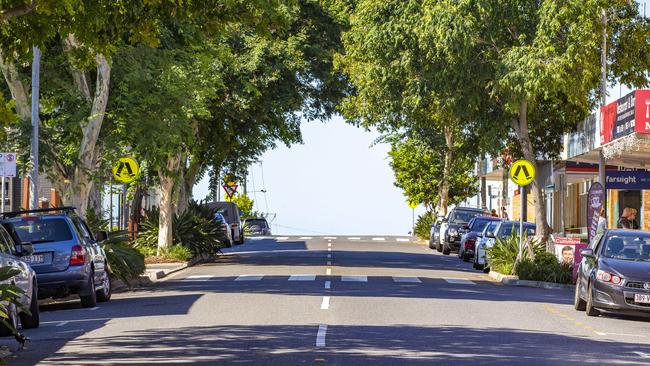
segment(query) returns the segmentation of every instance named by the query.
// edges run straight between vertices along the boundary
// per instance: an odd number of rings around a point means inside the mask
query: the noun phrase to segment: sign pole
[[[520,217],[519,240],[519,253],[518,257],[521,259],[522,258],[523,250],[523,228],[525,209],[527,197],[526,190],[526,186],[520,186],[520,203],[521,207],[520,212]]]
[[[1,180],[1,188],[2,186],[1,198],[2,202],[0,208],[1,206],[1,210],[0,212],[3,213],[5,212],[5,177],[6,176],[2,175]]]
[[[30,177],[30,187],[31,209],[38,209],[38,203],[39,157],[39,101],[40,79],[40,51],[38,47],[33,47],[32,83],[31,114],[32,129],[31,152],[32,171]]]
[[[414,214],[415,209],[413,207],[412,210],[412,235],[415,236],[415,212]]]

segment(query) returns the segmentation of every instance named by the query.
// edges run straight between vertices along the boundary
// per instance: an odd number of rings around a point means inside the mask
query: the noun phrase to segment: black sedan
[[[628,313],[650,312],[650,233],[633,230],[610,230],[598,236],[593,240],[589,247],[580,251],[583,258],[578,271],[574,305],[576,310],[585,311],[590,316],[598,316],[601,310]]]

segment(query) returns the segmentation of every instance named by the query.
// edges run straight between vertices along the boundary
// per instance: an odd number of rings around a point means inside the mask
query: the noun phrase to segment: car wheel
[[[574,306],[575,310],[580,311],[585,311],[586,307],[586,303],[580,296],[580,278],[578,278],[576,284],[574,298]]]
[[[482,269],[485,274],[486,272],[486,274],[490,272],[490,267],[484,266],[483,265],[483,269]]]
[[[436,246],[436,250],[439,252],[442,252],[443,251],[442,246],[439,242]]]
[[[20,318],[21,324],[23,329],[29,329],[38,328],[40,324],[40,318],[38,302],[37,293],[37,286],[35,282],[33,287],[31,300],[29,310],[31,315],[24,313],[20,313]]]
[[[457,257],[460,259],[462,259],[464,254],[460,248],[457,254]]]
[[[111,281],[109,273],[106,271],[104,271],[103,288],[100,290],[96,291],[96,297],[98,302],[108,302],[110,299],[112,294],[111,285]]]
[[[13,327],[13,329],[4,325],[5,324],[0,324],[0,335],[1,337],[14,335],[14,332],[17,331],[18,323],[18,317],[16,305],[12,303],[6,305],[7,312],[9,317],[5,321]]]
[[[443,255],[449,255],[451,251],[448,247],[444,246],[443,247],[443,252],[442,250]]]
[[[600,311],[594,308],[593,303],[593,287],[591,283],[590,282],[588,289],[587,299],[585,307],[586,313],[589,316],[595,317],[600,315]]]
[[[95,287],[94,278],[94,272],[92,271],[90,272],[87,288],[89,292],[89,295],[83,296],[80,295],[81,303],[84,308],[91,308],[96,306],[97,302],[97,295]]]
[[[429,247],[430,249],[434,249],[434,248],[433,244],[431,240],[429,240]]]
[[[469,257],[468,253],[463,253],[463,255],[462,259],[464,262],[468,262],[470,261],[470,257]]]

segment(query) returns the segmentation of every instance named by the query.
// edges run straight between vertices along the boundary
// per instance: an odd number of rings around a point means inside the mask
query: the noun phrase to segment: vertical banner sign
[[[596,235],[600,213],[601,208],[604,206],[605,200],[605,191],[603,187],[600,183],[596,182],[591,185],[588,194],[587,216],[588,230],[588,242],[591,243],[591,241]]]

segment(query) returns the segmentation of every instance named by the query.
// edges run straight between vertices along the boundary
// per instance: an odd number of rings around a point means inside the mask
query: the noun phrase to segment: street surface
[[[83,309],[76,302],[42,307],[42,328],[26,332],[32,341],[8,365],[213,365],[236,364],[274,365],[412,365],[436,364],[561,365],[650,364],[650,336],[647,319],[607,316],[592,319],[572,309],[573,292],[504,286],[490,281],[487,276],[453,256],[442,256],[424,246],[393,237],[300,237],[250,238],[245,244],[229,250],[214,263],[197,266],[181,272],[148,289],[115,295],[111,301],[93,309]]]

